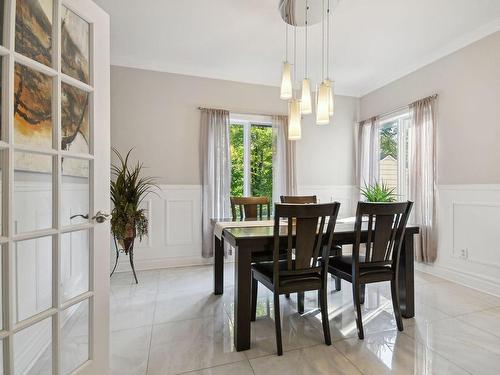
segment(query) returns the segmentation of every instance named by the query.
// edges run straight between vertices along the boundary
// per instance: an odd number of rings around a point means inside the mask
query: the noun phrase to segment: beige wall
[[[286,113],[287,109],[286,103],[279,99],[279,88],[271,87],[135,69],[113,66],[111,70],[111,144],[124,153],[131,147],[135,148],[134,155],[148,166],[147,174],[159,177],[162,184],[200,184],[199,149],[199,127],[200,117],[199,106],[230,109],[242,113],[261,113],[265,114]],[[312,121],[312,115],[303,123],[303,139],[297,142],[299,185],[337,184],[342,185],[353,185],[353,140],[352,125],[356,118],[358,99],[340,96],[337,100],[337,109],[334,126],[317,127]]]
[[[434,93],[439,93],[438,110],[438,184],[496,184],[500,183],[500,31],[492,35],[462,49],[361,98],[360,105],[360,115],[362,119],[388,111]]]

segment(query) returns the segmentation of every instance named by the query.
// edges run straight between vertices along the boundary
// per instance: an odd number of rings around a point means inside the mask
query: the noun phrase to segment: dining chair
[[[277,354],[282,355],[281,323],[280,314],[280,302],[279,298],[281,294],[293,293],[317,290],[320,304],[324,337],[326,345],[331,345],[331,341],[327,305],[327,263],[321,259],[327,259],[333,239],[334,229],[339,209],[341,203],[335,203],[302,205],[294,204],[275,204],[273,261],[253,264],[252,271],[251,321],[256,321],[257,295],[259,282],[273,292],[274,298],[275,328],[276,332]],[[285,218],[287,222],[286,239],[280,238],[280,221]],[[282,247],[286,247],[286,259],[280,261],[280,251]],[[294,257],[291,256],[294,249]],[[330,219],[326,222],[327,216]]]
[[[271,211],[270,206],[270,201],[268,197],[237,197],[231,196],[230,199],[232,215],[233,220],[238,220],[237,211],[237,207],[239,212],[239,219],[248,218],[259,218],[261,219],[265,217],[270,218]],[[267,207],[267,214],[263,215],[263,206]]]
[[[295,195],[281,195],[280,198],[281,203],[302,204],[313,204],[317,203],[317,195],[301,195],[303,196]],[[297,293],[297,300],[298,312],[303,315],[304,312],[304,302],[305,298],[304,293]],[[337,245],[331,249],[330,256],[342,256],[342,247]],[[341,279],[337,277],[332,275],[335,282],[335,290],[340,292],[341,288]],[[286,298],[290,298],[289,294],[286,294]]]
[[[357,329],[359,339],[364,339],[361,310],[361,306],[364,301],[364,293],[363,289],[366,284],[386,281],[390,281],[392,303],[398,330],[403,331],[403,322],[399,303],[398,280],[398,266],[402,243],[409,215],[412,209],[413,201],[394,203],[378,203],[358,202],[355,225],[356,236],[351,255],[344,255],[340,257],[334,257],[329,260],[328,272],[347,281],[352,283],[353,296]],[[361,254],[360,249],[364,243],[364,254]]]

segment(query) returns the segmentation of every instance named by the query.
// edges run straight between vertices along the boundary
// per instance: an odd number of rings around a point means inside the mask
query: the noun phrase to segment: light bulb
[[[284,100],[287,100],[292,98],[293,93],[291,75],[291,66],[286,60],[283,64],[282,77],[281,87],[280,98]]]
[[[310,87],[310,83],[309,79],[305,78],[302,82],[301,104],[301,113],[304,114],[311,114],[312,112],[311,92]]]
[[[288,140],[297,140],[301,139],[301,123],[300,102],[298,99],[291,99],[289,102],[289,108],[288,131]]]
[[[328,86],[329,92],[329,116],[332,117],[334,113],[334,85],[333,81],[329,80],[325,80],[325,82]]]
[[[329,115],[329,88],[325,81],[323,81],[318,88],[316,93],[317,97],[316,114],[316,125],[324,125],[329,124],[330,120]]]

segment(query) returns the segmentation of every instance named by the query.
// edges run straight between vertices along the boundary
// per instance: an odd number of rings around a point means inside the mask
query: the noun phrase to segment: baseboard
[[[142,271],[158,269],[182,267],[212,265],[213,263],[213,258],[205,258],[201,257],[169,257],[153,259],[134,259],[134,266],[137,271]],[[130,272],[131,270],[128,258],[129,257],[122,254],[116,270],[117,273],[126,272]],[[234,262],[234,256],[227,256],[224,263],[230,263]]]
[[[419,263],[415,263],[415,269],[456,283],[476,290],[500,297],[500,283],[497,281],[492,279],[449,267],[445,267],[438,264],[432,264],[434,265]]]

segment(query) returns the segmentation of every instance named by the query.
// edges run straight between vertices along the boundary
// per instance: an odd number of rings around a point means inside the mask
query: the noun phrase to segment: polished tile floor
[[[284,356],[276,357],[272,297],[263,286],[259,287],[257,321],[252,324],[252,348],[244,352],[236,352],[233,343],[233,266],[227,263],[224,296],[212,295],[212,268],[208,266],[180,268],[139,272],[139,285],[134,284],[130,273],[115,274],[111,281],[110,317],[111,321],[111,366],[113,375],[162,375],[188,373],[209,375],[288,374],[500,374],[500,299],[423,273],[416,273],[416,318],[404,321],[405,332],[398,332],[394,320],[388,284],[369,284],[363,312],[366,339],[358,340],[355,325],[350,284],[343,284],[342,292],[336,292],[331,284],[328,304],[333,346],[323,345],[320,315],[317,306],[316,293],[306,294],[306,312],[302,316],[297,313],[295,295],[289,300],[281,297]]]

